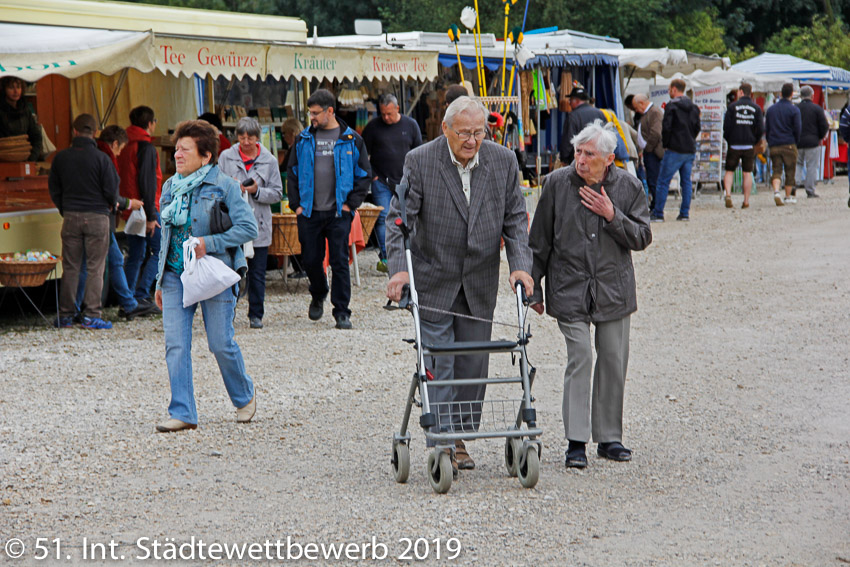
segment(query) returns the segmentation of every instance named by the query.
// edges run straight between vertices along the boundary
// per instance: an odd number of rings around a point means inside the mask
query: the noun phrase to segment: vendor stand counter
[[[28,162],[16,162],[14,163],[0,163],[0,253],[24,252],[28,250],[46,250],[57,256],[61,253],[61,235],[62,219],[49,196],[47,175],[37,175],[39,164]],[[52,276],[61,277],[61,264]]]

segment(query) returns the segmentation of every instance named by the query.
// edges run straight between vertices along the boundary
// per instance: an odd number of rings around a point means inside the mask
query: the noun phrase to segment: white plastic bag
[[[253,241],[248,241],[243,244],[243,252],[246,258],[254,258],[254,252]],[[250,207],[250,203],[248,193],[244,190],[242,194],[243,199]]]
[[[183,286],[183,308],[216,296],[240,281],[240,277],[238,273],[231,269],[219,259],[212,256],[206,255],[199,259],[195,255],[195,247],[201,242],[195,237],[191,237],[183,243],[184,272],[180,275]]]
[[[132,211],[125,224],[124,230],[125,234],[142,237],[146,237],[146,224],[147,220],[144,208],[140,208]]]

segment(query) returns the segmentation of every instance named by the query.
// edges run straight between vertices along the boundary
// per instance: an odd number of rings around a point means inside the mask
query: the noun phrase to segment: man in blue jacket
[[[325,253],[325,238],[328,243],[330,265],[332,269],[331,301],[337,329],[351,329],[350,314],[349,235],[354,212],[362,203],[369,189],[371,170],[364,142],[356,132],[335,116],[335,96],[325,89],[319,89],[309,97],[307,104],[312,126],[299,135],[288,165],[287,184],[290,208],[296,212],[298,230],[302,251],[302,262],[310,282],[311,301],[308,313],[310,319],[316,321],[322,318],[324,301],[330,291],[323,265]]]
[[[791,194],[795,180],[797,153],[797,145],[800,139],[802,125],[800,110],[790,101],[793,94],[793,83],[786,83],[782,85],[781,94],[782,98],[768,109],[766,113],[766,120],[765,133],[772,164],[772,172],[771,181],[774,191],[774,201],[777,206],[796,203],[796,199]],[[785,194],[784,200],[779,191],[783,167],[785,174]]]

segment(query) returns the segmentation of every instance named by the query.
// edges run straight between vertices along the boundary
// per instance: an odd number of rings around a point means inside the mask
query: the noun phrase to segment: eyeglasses
[[[327,111],[327,108],[326,108],[319,111],[309,111],[309,115],[311,118],[315,118],[319,116],[321,114]]]
[[[453,129],[452,130],[457,136],[460,140],[465,142],[474,137],[477,140],[482,140],[486,134],[486,130],[478,130],[471,132],[459,132]]]

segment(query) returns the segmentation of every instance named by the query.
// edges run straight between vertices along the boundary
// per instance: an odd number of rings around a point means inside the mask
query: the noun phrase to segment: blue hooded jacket
[[[342,207],[345,203],[353,212],[361,205],[370,187],[371,169],[365,145],[361,137],[343,121],[337,117],[340,129],[340,135],[334,147],[334,161],[335,167],[337,216],[342,215]],[[302,214],[307,218],[311,217],[314,201],[314,163],[316,145],[315,134],[315,126],[301,132],[295,144],[295,150],[291,153],[287,176],[287,190],[290,208],[294,211],[299,207],[303,208]]]

